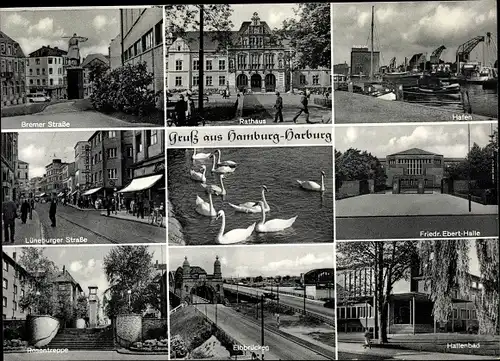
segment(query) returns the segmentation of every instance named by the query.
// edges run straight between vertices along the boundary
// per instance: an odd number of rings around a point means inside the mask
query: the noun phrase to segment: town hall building
[[[251,20],[243,22],[238,31],[222,32],[204,32],[203,39],[204,49],[204,77],[203,81],[204,89],[209,92],[218,91],[225,89],[232,91],[273,92],[278,91],[282,92],[289,91],[291,86],[295,89],[316,89],[321,90],[331,86],[330,69],[325,68],[315,69],[293,69],[292,49],[288,40],[281,40],[265,21],[260,20],[259,14],[255,12]],[[199,84],[199,31],[188,31],[181,37],[167,37],[166,68],[166,83],[167,89],[174,92],[197,88]]]

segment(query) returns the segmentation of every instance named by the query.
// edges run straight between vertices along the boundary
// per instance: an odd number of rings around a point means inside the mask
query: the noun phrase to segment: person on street
[[[275,105],[274,106],[274,107],[276,110],[274,122],[278,122],[278,118],[279,120],[279,122],[283,122],[283,116],[282,112],[283,106],[283,100],[281,96],[279,91],[276,91],[276,96],[277,96]]]
[[[6,200],[2,204],[2,213],[4,225],[4,242],[9,242],[14,243],[15,231],[15,219],[18,217],[17,212],[17,207],[15,203],[11,200],[9,196],[5,196]]]
[[[57,203],[57,199],[54,195],[51,200],[51,202],[49,210],[49,218],[51,221],[51,227],[56,227],[56,219]]]
[[[144,200],[141,198],[139,198],[137,206],[137,218],[141,217],[141,219],[144,219]]]
[[[192,98],[192,92],[190,91],[187,92],[186,101],[186,120],[189,126],[190,125],[198,125],[196,124],[192,124],[193,119],[195,110],[195,106],[194,102]]]
[[[30,210],[29,219],[32,220],[32,216],[35,205],[35,202],[33,198],[31,198],[30,205]]]
[[[472,112],[470,101],[470,99],[467,85],[466,78],[463,74],[459,74],[457,77],[459,85],[460,85],[460,96],[463,109],[463,112],[466,113],[471,114]]]
[[[310,97],[310,93],[307,89],[301,97],[299,110],[296,114],[293,119],[293,122],[296,123],[298,118],[302,113],[306,114],[306,119],[305,119],[307,123],[311,123],[309,120],[308,101],[309,95]]]
[[[175,106],[175,111],[177,123],[178,126],[185,126],[186,124],[187,103],[186,102],[183,94],[180,94],[179,99],[176,103]]]
[[[21,218],[22,224],[26,224],[27,219],[28,217],[28,213],[30,209],[30,204],[29,204],[27,199],[26,199],[22,202],[21,209]]]
[[[135,201],[133,198],[130,202],[130,212],[131,212],[134,217],[135,215]]]
[[[364,337],[364,341],[365,341],[364,345],[365,349],[367,347],[371,349],[371,341],[372,335],[368,328],[365,329]]]
[[[106,201],[106,206],[107,214],[108,218],[110,216],[112,211],[112,207],[113,207],[111,199],[108,196],[108,199]]]

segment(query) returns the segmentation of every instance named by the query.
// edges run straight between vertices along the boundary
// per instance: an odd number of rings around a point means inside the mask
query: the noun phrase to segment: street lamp
[[[40,312],[39,309],[39,300],[41,293],[38,291],[37,290],[35,294],[36,298],[36,308],[37,306],[36,313],[38,314]]]
[[[132,291],[130,289],[127,291],[128,295],[128,302],[129,314],[131,311],[131,295]]]

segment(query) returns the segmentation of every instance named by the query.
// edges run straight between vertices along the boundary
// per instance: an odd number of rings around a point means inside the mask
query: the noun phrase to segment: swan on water
[[[220,149],[217,149],[216,152],[218,153],[218,157],[217,164],[219,166],[223,166],[236,167],[238,164],[236,162],[229,160],[225,161],[221,161],[221,153]]]
[[[210,184],[202,183],[201,185],[205,190],[208,193],[212,193],[218,196],[223,196],[227,194],[223,181],[225,177],[223,174],[219,174],[219,179],[221,186],[219,186],[215,184]]]
[[[200,181],[204,183],[206,182],[206,166],[204,165],[201,166],[202,172],[197,172],[194,170],[190,170],[190,178],[196,181]]]
[[[237,205],[229,203],[228,203],[236,212],[251,213],[260,213],[262,209],[261,205],[257,202],[247,202]],[[265,197],[265,192],[269,190],[267,188],[264,184],[262,187],[262,197],[261,197],[265,212],[269,212],[270,211],[270,207]]]
[[[208,192],[209,202],[204,201],[202,198],[197,195],[196,202],[196,206],[195,208],[196,212],[204,216],[214,217],[218,214],[217,213],[213,205],[212,194]]]
[[[305,181],[297,180],[297,181],[302,188],[306,190],[315,191],[321,191],[321,192],[325,191],[324,180],[325,174],[322,170],[321,173],[321,185],[313,181]]]
[[[213,154],[209,153],[197,153],[197,148],[194,148],[194,151],[192,157],[193,160],[200,160],[207,159]]]
[[[262,217],[261,221],[257,223],[255,230],[260,233],[265,233],[278,232],[283,230],[292,226],[298,216],[286,220],[282,219],[273,219],[266,222],[265,217],[264,205],[262,201],[259,201],[259,205],[260,205],[262,210],[261,213]]]
[[[253,232],[255,228],[255,222],[247,228],[234,229],[224,234],[225,226],[225,214],[223,210],[219,210],[217,214],[216,220],[222,217],[221,227],[217,235],[216,240],[218,244],[232,244],[242,242],[249,238]]]
[[[235,170],[235,168],[228,166],[218,166],[216,169],[216,161],[215,156],[212,155],[213,160],[213,164],[211,172],[214,173],[219,173],[223,174],[228,173],[233,173]]]

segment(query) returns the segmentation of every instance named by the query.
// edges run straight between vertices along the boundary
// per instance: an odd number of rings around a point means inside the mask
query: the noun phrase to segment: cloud
[[[359,28],[364,28],[365,26],[368,22],[370,15],[368,12],[363,12],[359,14],[357,18],[357,24]]]
[[[111,19],[104,15],[96,15],[93,20],[92,23],[94,27],[97,31],[98,32],[104,31],[107,26],[113,25],[117,23],[117,19],[113,17]]]
[[[31,164],[39,163],[43,161],[46,155],[47,151],[45,147],[36,146],[35,144],[29,144],[28,146],[20,149],[19,152],[19,159]]]
[[[274,262],[271,262],[261,268],[265,272],[274,272],[278,271],[281,273],[292,273],[296,270],[298,266],[302,267],[306,266],[313,267],[319,264],[331,263],[333,266],[333,256],[329,254],[321,255],[320,256],[310,253],[302,257],[298,257],[294,260],[287,259]]]
[[[59,38],[57,39],[46,37],[21,37],[16,39],[19,43],[25,54],[28,55],[32,52],[44,46],[59,47],[60,49],[67,50],[67,41]]]
[[[7,15],[6,24],[7,27],[14,26],[19,26],[26,27],[30,24],[29,20],[16,13],[15,13],[8,16]]]
[[[283,21],[283,19],[285,19],[284,13],[280,11],[280,12],[271,11],[268,15],[268,25],[272,28],[280,26]]]
[[[75,261],[71,263],[69,269],[70,267],[70,271],[75,272],[75,273],[81,271],[84,267],[83,263],[80,261]]]
[[[356,127],[348,127],[345,134],[344,142],[348,144],[349,143],[351,143],[357,140],[358,136],[358,131]]]
[[[39,177],[43,176],[46,172],[45,167],[31,167],[30,165],[29,172],[29,177],[31,178],[35,177]]]
[[[90,54],[99,54],[108,55],[109,53],[109,42],[107,42],[103,40],[99,44],[90,46],[82,46],[80,49],[80,53],[83,58]]]

